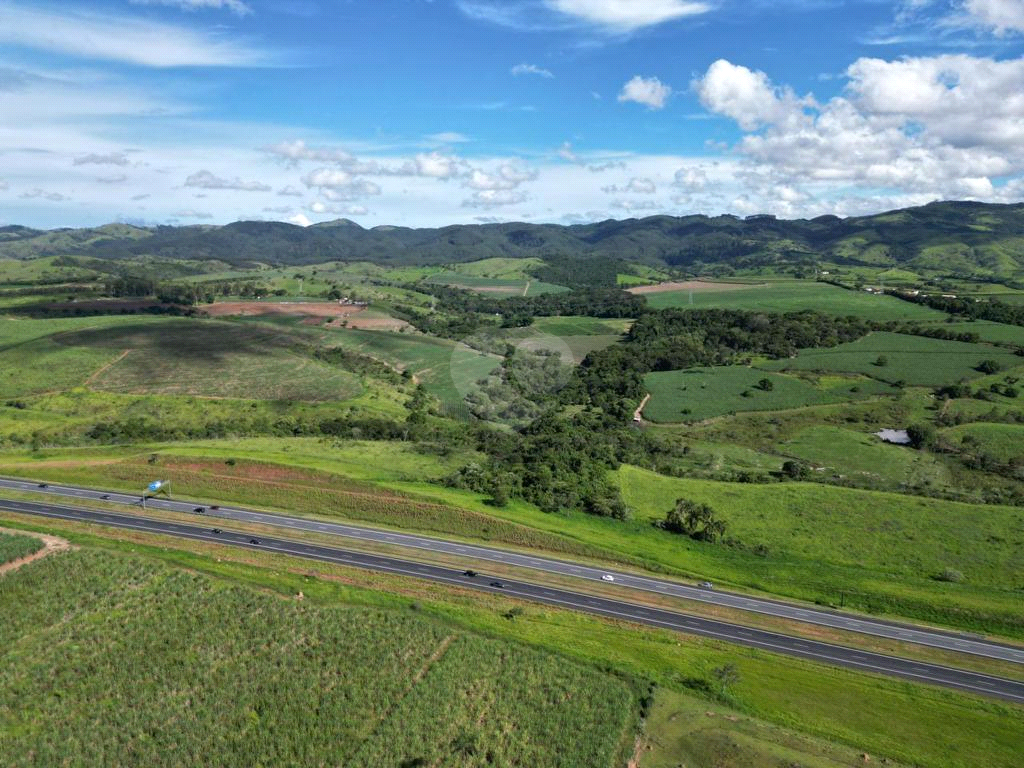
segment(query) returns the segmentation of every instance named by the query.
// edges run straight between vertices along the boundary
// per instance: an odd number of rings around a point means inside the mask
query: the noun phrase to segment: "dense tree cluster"
[[[951,315],[1012,325],[1024,326],[1024,305],[1014,305],[992,299],[980,301],[970,298],[936,295],[928,295],[920,294],[915,296],[896,291],[887,292],[905,301],[924,305]]]

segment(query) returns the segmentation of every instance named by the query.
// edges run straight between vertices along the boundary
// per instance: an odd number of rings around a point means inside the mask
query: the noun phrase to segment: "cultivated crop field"
[[[940,386],[983,375],[975,369],[984,360],[994,360],[1004,369],[1020,365],[1023,360],[1005,349],[984,345],[890,333],[872,333],[858,340],[831,348],[803,350],[793,359],[770,361],[760,366],[767,370],[812,371],[859,374],[887,382],[901,381],[913,386]]]
[[[636,713],[635,692],[623,680],[558,657],[455,630],[411,613],[362,608],[318,607],[223,584],[128,557],[82,551],[48,558],[0,580],[0,750],[6,765],[271,765],[608,766],[621,759]]]
[[[0,533],[0,565],[14,561],[37,552],[43,545],[40,540],[32,537],[6,533]]]
[[[825,283],[809,281],[779,281],[728,290],[692,291],[692,306],[699,309],[716,308],[774,312],[784,312],[812,309],[840,316],[852,315],[878,321],[899,320],[943,320],[946,315],[935,310],[888,296],[848,290]],[[646,297],[650,308],[689,308],[691,290],[648,293]]]
[[[451,271],[445,271],[431,276],[424,282],[465,289],[498,297],[525,296],[535,296],[545,294],[566,292],[567,288],[530,278],[506,279],[488,277]]]
[[[806,378],[769,372],[745,366],[720,366],[652,373],[645,376],[645,384],[651,398],[644,410],[644,418],[663,423],[701,420],[737,412],[778,410],[855,400],[875,395],[892,394],[894,390],[887,384],[858,376],[848,377],[835,376]],[[771,390],[762,389],[759,383],[766,379],[770,384]]]

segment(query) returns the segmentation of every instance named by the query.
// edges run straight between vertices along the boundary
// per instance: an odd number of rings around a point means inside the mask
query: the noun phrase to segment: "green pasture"
[[[915,579],[931,577],[950,567],[962,571],[968,584],[1006,592],[1008,596],[1024,585],[1024,512],[1018,508],[967,504],[940,500],[803,483],[783,483],[771,485],[734,484],[663,477],[627,466],[618,471],[626,501],[645,519],[660,519],[680,496],[712,505],[729,525],[728,535],[750,546],[761,544],[787,558],[823,566],[855,567],[881,574]]]
[[[859,374],[890,383],[900,381],[913,386],[939,386],[982,376],[975,369],[983,360],[994,360],[1006,369],[1021,364],[1021,359],[1004,349],[981,344],[975,344],[899,334],[879,332],[870,334],[856,341],[830,348],[803,350],[793,359],[770,361],[759,365],[766,370],[783,371],[808,371]]]
[[[1018,424],[974,423],[948,428],[941,431],[942,437],[966,453],[984,453],[994,457],[1001,461],[1008,462],[1013,460],[1024,461],[1024,425]]]
[[[970,321],[942,322],[927,325],[957,333],[976,333],[981,341],[990,343],[1017,346],[1024,346],[1024,327],[1004,324],[981,320]]]
[[[539,258],[519,258],[495,257],[482,260],[451,265],[447,268],[452,272],[462,275],[502,280],[521,280],[532,279],[531,274],[535,269],[544,266],[544,261]]]
[[[402,370],[409,370],[425,387],[429,393],[439,399],[447,415],[464,416],[463,396],[472,389],[476,381],[483,378],[500,364],[500,359],[493,355],[485,354],[448,340],[417,334],[384,333],[351,329],[343,329],[330,336],[332,343],[356,350]]]
[[[644,417],[656,422],[698,421],[727,414],[749,411],[771,411],[855,400],[877,395],[892,394],[894,390],[887,384],[859,376],[847,377],[840,376],[804,377],[768,372],[755,368],[737,365],[687,369],[682,371],[655,372],[645,376],[645,387],[652,396],[644,410]],[[760,383],[765,378],[771,383],[771,390],[762,389]]]
[[[619,757],[636,720],[636,694],[630,683],[592,667],[506,641],[490,639],[409,611],[307,604],[133,558],[89,551],[53,556],[0,580],[0,750],[7,765],[335,765],[556,766],[609,765]]]
[[[874,434],[834,426],[820,425],[806,428],[779,444],[778,449],[781,454],[803,460],[825,475],[856,480],[859,484],[893,488],[927,486],[938,488],[948,486],[952,481],[949,471],[943,462],[932,453],[915,450],[909,447],[887,444]]]
[[[511,279],[495,278],[452,271],[446,271],[432,275],[424,281],[429,284],[445,285],[491,295],[497,298],[505,298],[519,296],[535,296],[545,294],[567,292],[568,288],[530,278]]]
[[[856,316],[878,321],[899,320],[936,320],[946,318],[945,313],[888,296],[871,294],[863,291],[848,290],[825,283],[809,281],[778,281],[760,285],[750,285],[736,290],[692,291],[693,307],[699,309],[718,308],[770,312],[786,312],[812,309],[839,316]],[[690,307],[690,292],[685,290],[646,294],[649,307],[654,309]]]

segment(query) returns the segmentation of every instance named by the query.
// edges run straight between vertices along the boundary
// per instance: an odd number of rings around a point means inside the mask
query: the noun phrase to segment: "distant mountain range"
[[[741,218],[730,216],[657,216],[570,226],[518,223],[449,226],[434,230],[386,226],[365,229],[346,218],[304,228],[286,223],[251,221],[226,225],[140,228],[119,223],[88,229],[37,230],[18,226],[0,227],[0,258],[28,259],[45,256],[72,256],[124,260],[146,257],[164,260],[214,260],[238,266],[258,264],[303,265],[333,261],[371,261],[379,264],[412,265],[448,264],[494,257],[535,257],[559,261],[594,258],[689,269],[724,263],[736,267],[771,265],[866,265],[1005,279],[1024,276],[1024,204],[998,205],[967,202],[943,202],[870,216],[849,218],[824,216],[808,220],[783,220],[768,216]]]

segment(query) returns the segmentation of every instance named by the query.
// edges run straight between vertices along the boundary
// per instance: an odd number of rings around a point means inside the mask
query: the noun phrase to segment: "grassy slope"
[[[1005,369],[1019,365],[1022,359],[1004,349],[981,344],[976,344],[891,333],[872,333],[856,341],[826,349],[802,350],[795,359],[770,361],[760,366],[768,370],[804,370],[843,373],[857,373],[887,382],[902,381],[914,386],[939,386],[982,376],[974,369],[982,360],[995,360]],[[884,365],[876,365],[881,356],[887,360]]]
[[[734,412],[778,410],[854,400],[876,395],[893,393],[893,388],[887,384],[860,377],[850,378],[840,376],[804,378],[771,372],[745,366],[725,366],[650,373],[645,378],[645,386],[652,397],[644,411],[645,417],[657,422],[698,421]],[[772,387],[770,391],[761,390],[758,382],[768,378]]]

